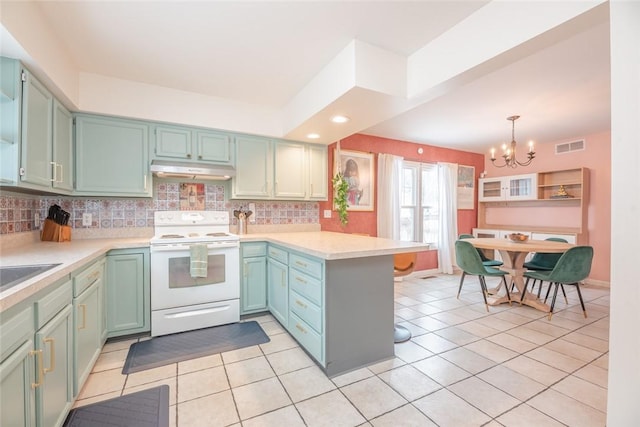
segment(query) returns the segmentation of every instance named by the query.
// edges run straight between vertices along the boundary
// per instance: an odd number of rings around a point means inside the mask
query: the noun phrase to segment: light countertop
[[[333,232],[319,231],[317,232],[309,232],[250,234],[240,236],[241,242],[262,241],[280,245],[326,260],[357,258],[412,252],[427,251],[430,245],[412,242],[405,242],[388,239],[351,234]]]
[[[119,238],[117,239],[83,239],[60,243],[54,242],[43,242],[31,243],[11,248],[3,246],[0,261],[0,266],[10,266],[48,264],[61,264],[49,270],[24,281],[19,284],[0,292],[0,312],[1,312],[35,294],[41,290],[106,254],[109,250],[149,247],[149,238]]]
[[[28,298],[41,290],[90,263],[111,250],[145,247],[149,247],[149,237],[137,237],[133,238],[122,238],[80,239],[62,243],[38,241],[10,248],[3,244],[0,266],[10,266],[44,264],[61,264],[0,293],[0,312]],[[289,249],[296,250],[326,260],[358,258],[428,250],[428,245],[409,242],[403,242],[380,238],[334,232],[310,231],[286,233],[262,233],[248,234],[240,236],[240,242],[263,241],[284,246]]]

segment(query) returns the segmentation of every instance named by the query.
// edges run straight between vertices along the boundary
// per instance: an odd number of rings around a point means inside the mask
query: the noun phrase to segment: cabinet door
[[[73,121],[71,113],[64,108],[58,101],[54,99],[53,114],[53,142],[52,155],[54,171],[53,172],[53,187],[64,192],[71,192],[73,188]]]
[[[268,274],[267,287],[268,285],[268,307],[271,312],[280,322],[284,327],[288,327],[288,266],[269,258],[267,266]]]
[[[74,373],[74,396],[77,396],[82,386],[89,375],[94,363],[97,359],[100,353],[101,347],[101,311],[99,305],[99,294],[101,291],[101,280],[99,280],[88,289],[83,292],[79,297],[74,299],[74,364],[75,368]]]
[[[241,296],[242,306],[242,314],[259,311],[266,310],[267,305],[266,282],[266,257],[253,257],[249,258],[244,258],[242,268],[243,273],[242,282],[242,292]]]
[[[327,200],[328,194],[328,169],[327,150],[325,146],[308,145],[309,157],[309,199],[316,200]]]
[[[292,199],[304,199],[306,196],[306,189],[308,180],[306,177],[308,172],[305,153],[305,148],[304,144],[284,142],[277,142],[274,146],[274,174],[275,172],[274,195],[277,198]]]
[[[273,160],[271,154],[271,143],[268,139],[253,137],[243,137],[236,137],[236,175],[233,179],[233,197],[244,198],[248,197],[265,199],[271,196],[273,168]]]
[[[29,340],[23,344],[5,360],[0,365],[0,410],[0,424],[4,427],[30,427],[35,426],[35,402],[34,398],[35,394],[31,385],[37,380],[33,377],[34,370],[33,357],[33,341]]]
[[[47,188],[51,188],[52,174],[52,155],[51,151],[53,98],[52,94],[26,70],[24,70],[25,79],[23,86],[21,157],[21,182]]]
[[[496,201],[503,200],[505,196],[505,185],[504,180],[501,176],[497,178],[485,178],[479,180],[479,201]]]
[[[77,116],[76,121],[76,194],[151,197],[152,193],[150,183],[148,153],[148,126],[144,123],[121,120],[87,116]]]
[[[38,358],[36,365],[36,372],[42,376],[42,384],[36,388],[36,415],[39,426],[57,426],[62,424],[73,402],[72,361],[72,305],[68,305],[36,333],[35,346],[37,352],[42,352],[42,356]]]
[[[140,253],[107,255],[107,282],[106,286],[107,328],[109,337],[119,336],[134,333],[149,331],[150,323],[150,303],[149,296],[148,275],[145,271],[145,254]],[[148,267],[148,260],[146,266]]]
[[[196,141],[197,161],[203,161],[220,163],[231,164],[230,140],[229,136],[224,134],[211,132],[197,131],[196,134]]]
[[[175,158],[175,159],[190,160],[192,157],[192,150],[191,131],[187,129],[171,127],[167,127],[157,126],[155,129],[155,153],[156,157]]]
[[[526,175],[520,175],[508,177],[505,177],[506,199],[511,200],[533,200],[537,198],[537,174],[528,174]]]

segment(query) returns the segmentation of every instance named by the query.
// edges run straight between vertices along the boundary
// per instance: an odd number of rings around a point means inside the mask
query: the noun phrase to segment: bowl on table
[[[529,238],[529,236],[525,234],[519,233],[512,233],[508,235],[509,239],[514,242],[526,242]]]

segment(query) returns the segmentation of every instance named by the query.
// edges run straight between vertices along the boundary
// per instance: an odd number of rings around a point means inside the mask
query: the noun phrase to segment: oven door
[[[152,310],[156,310],[235,299],[239,299],[240,288],[239,277],[239,245],[235,243],[225,244],[216,243],[208,245],[207,277],[191,277],[190,270],[190,253],[188,245],[180,246],[151,246],[151,304]]]

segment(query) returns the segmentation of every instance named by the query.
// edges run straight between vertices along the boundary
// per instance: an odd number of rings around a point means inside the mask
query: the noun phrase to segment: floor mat
[[[144,341],[132,344],[129,350],[122,373],[129,374],[173,363],[259,344],[270,342],[269,338],[256,321],[249,321],[179,333],[157,337]]]
[[[164,385],[84,406],[71,410],[65,422],[63,427],[169,427],[169,385]]]

